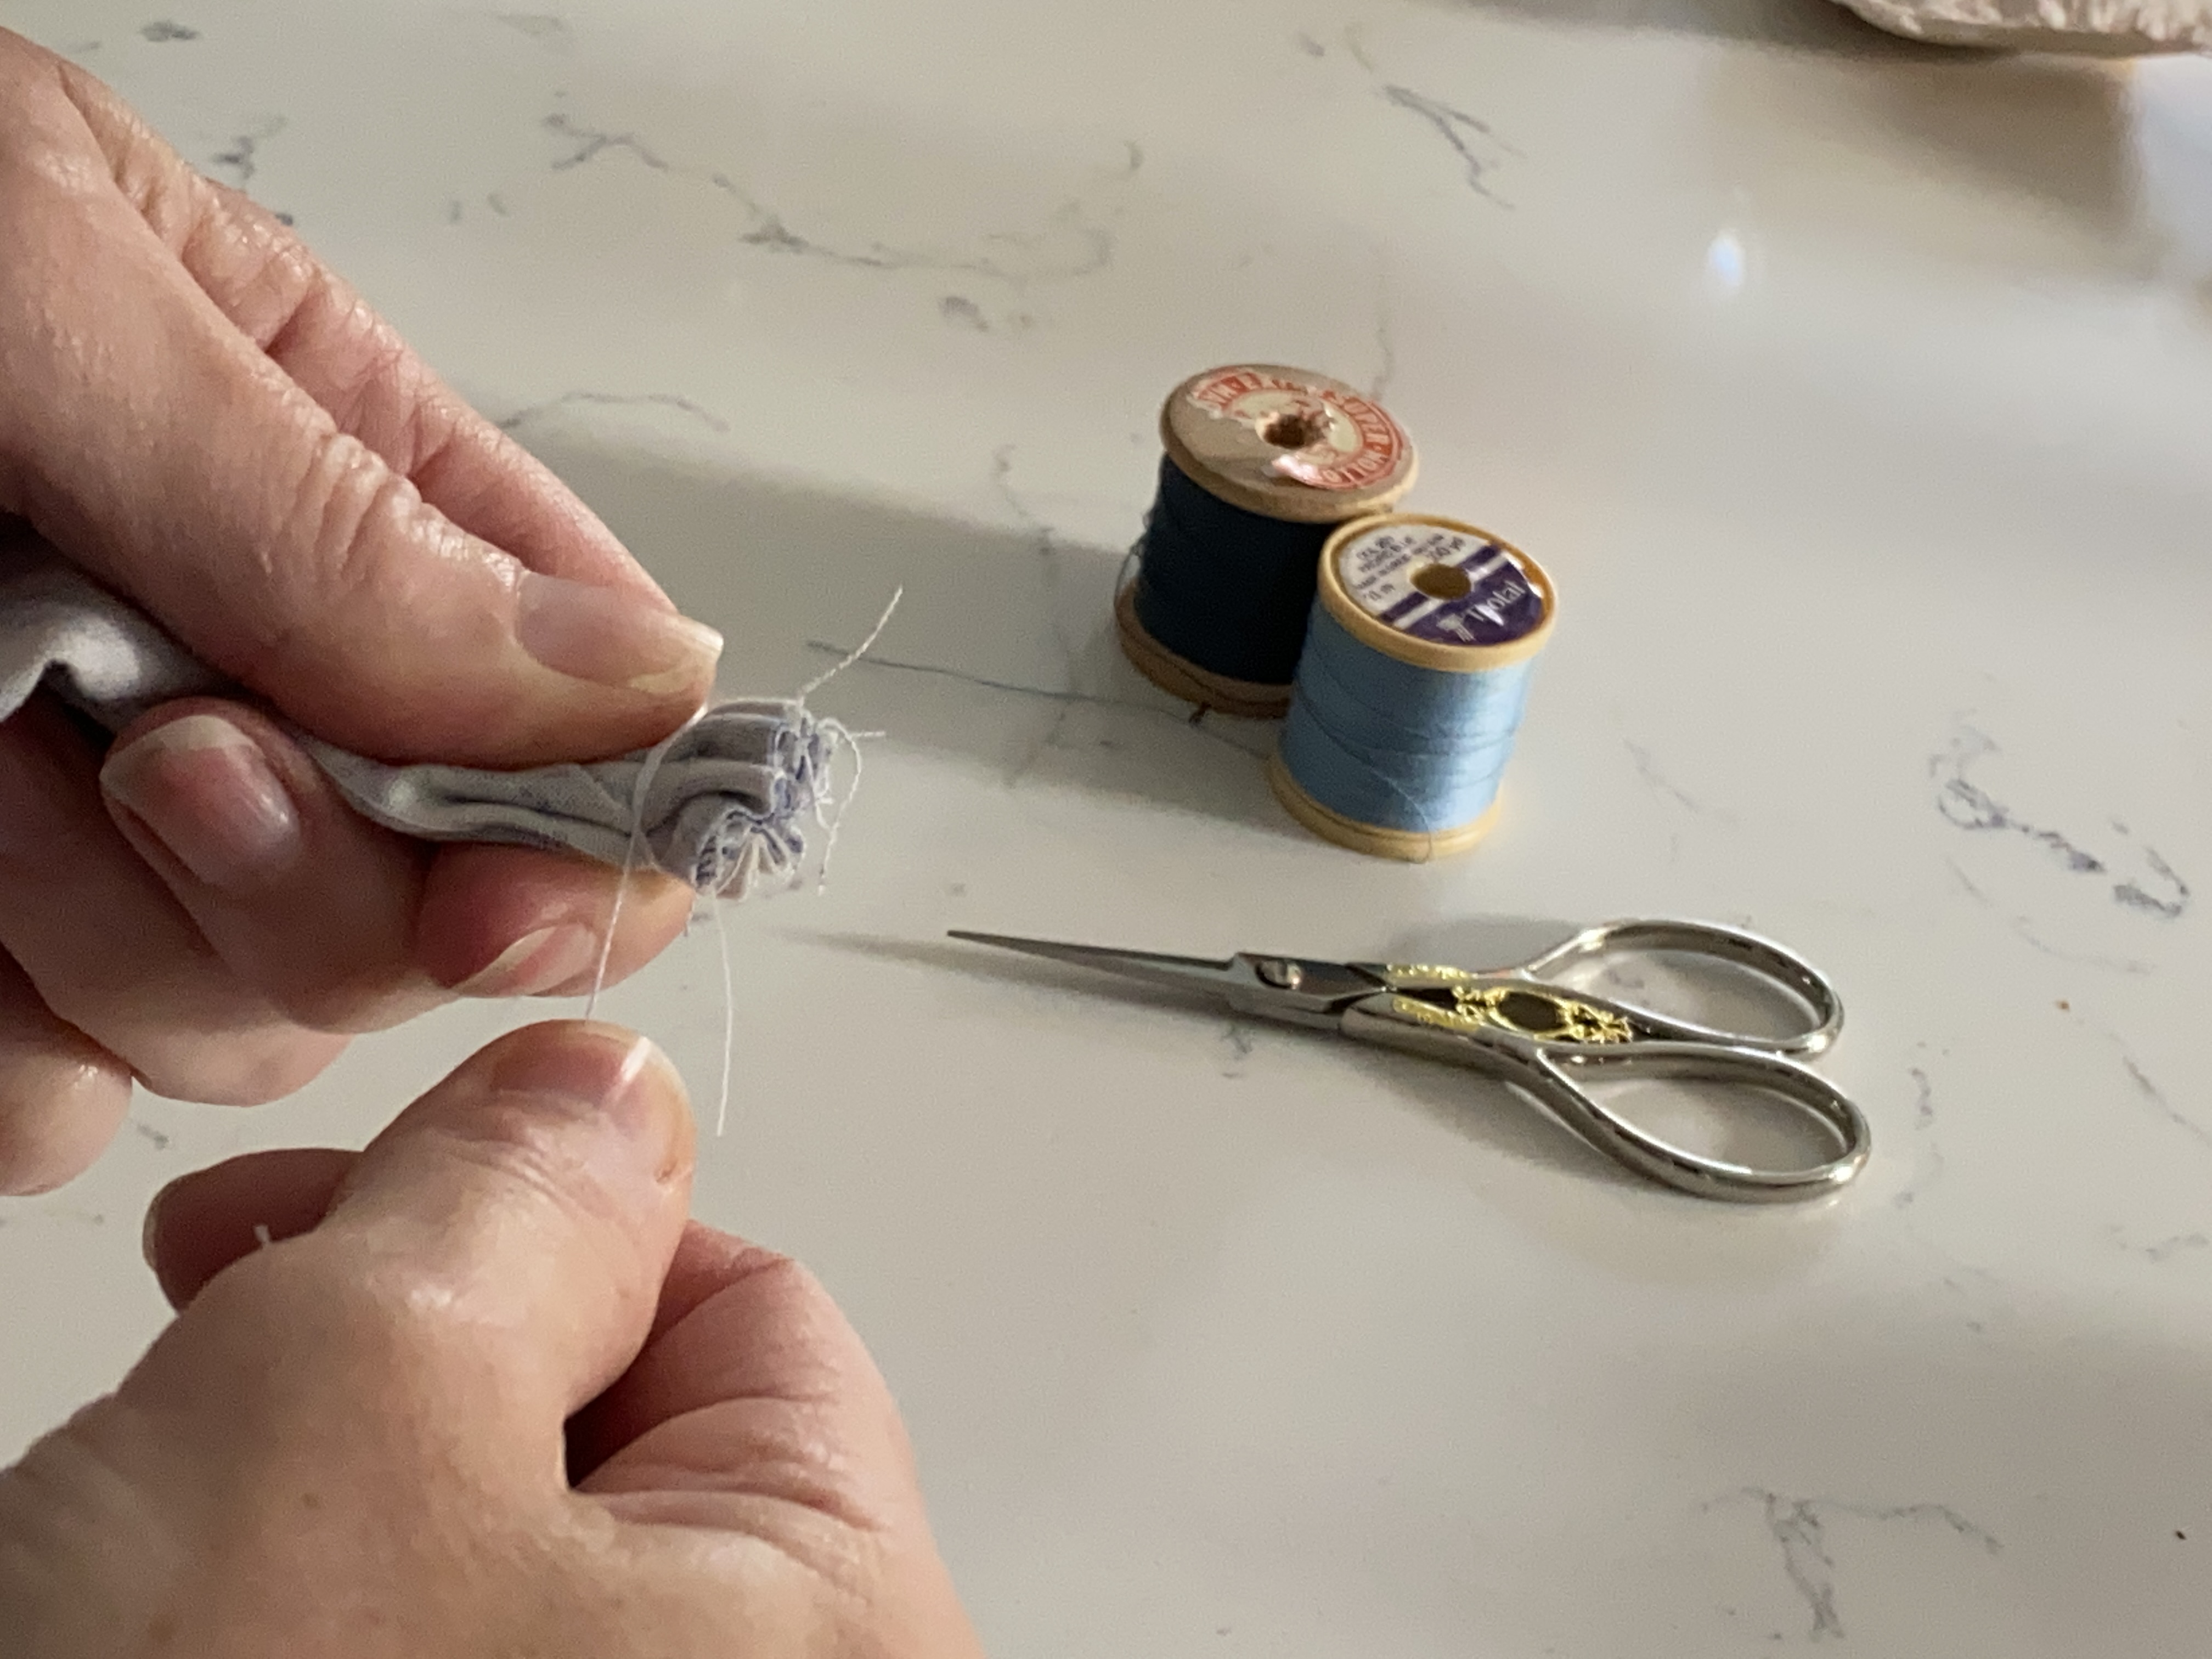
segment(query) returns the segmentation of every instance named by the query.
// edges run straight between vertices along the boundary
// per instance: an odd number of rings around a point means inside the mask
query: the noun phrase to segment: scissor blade
[[[1235,957],[1212,960],[957,930],[952,930],[948,937],[1105,972],[1143,983],[1224,996],[1255,985],[1249,969]]]

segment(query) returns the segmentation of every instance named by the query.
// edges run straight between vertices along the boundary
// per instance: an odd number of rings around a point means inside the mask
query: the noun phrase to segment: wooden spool
[[[1234,507],[1282,522],[1322,526],[1340,524],[1385,512],[1413,485],[1419,460],[1411,439],[1380,404],[1346,383],[1309,371],[1265,363],[1214,368],[1185,380],[1164,401],[1159,422],[1162,443],[1172,463],[1204,491]],[[1172,696],[1223,713],[1246,717],[1279,717],[1289,707],[1291,686],[1233,678],[1194,663],[1160,643],[1145,628],[1139,611],[1142,568],[1115,599],[1117,629],[1125,654],[1139,672]]]
[[[1443,673],[1475,673],[1504,668],[1538,655],[1548,641],[1557,615],[1557,593],[1550,577],[1539,563],[1510,543],[1463,521],[1427,514],[1387,514],[1344,526],[1329,539],[1321,562],[1318,587],[1320,603],[1359,645],[1408,665]],[[1502,551],[1541,601],[1541,619],[1526,633],[1494,645],[1459,645],[1418,634],[1385,620],[1353,592],[1346,567],[1380,532],[1439,530],[1462,543]],[[1325,839],[1367,855],[1422,863],[1468,850],[1481,841],[1498,822],[1501,803],[1496,797],[1474,820],[1431,832],[1356,821],[1317,801],[1300,785],[1278,752],[1269,759],[1267,779],[1279,801],[1302,825]]]

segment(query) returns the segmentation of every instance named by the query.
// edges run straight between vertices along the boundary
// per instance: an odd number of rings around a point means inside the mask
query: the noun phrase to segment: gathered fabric
[[[573,852],[613,866],[656,868],[704,894],[738,897],[796,880],[808,857],[811,831],[826,825],[833,764],[844,733],[794,698],[744,698],[715,704],[662,744],[608,761],[503,770],[432,763],[391,765],[331,745],[276,717],[358,812],[388,829],[427,841],[494,842]],[[240,695],[238,688],[207,667],[146,616],[40,544],[0,544],[0,720],[10,717],[43,690],[112,734],[159,704],[194,695]]]

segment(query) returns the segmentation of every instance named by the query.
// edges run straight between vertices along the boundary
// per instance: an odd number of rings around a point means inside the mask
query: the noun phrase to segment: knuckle
[[[312,442],[280,515],[273,544],[264,551],[258,574],[283,601],[272,612],[278,621],[264,648],[280,653],[351,617],[362,596],[385,579],[386,532],[392,520],[419,511],[420,501],[411,484],[392,471],[373,451],[352,435],[331,427]]]
[[[562,1235],[607,1235],[622,1219],[579,1156],[566,1155],[522,1124],[509,1124],[506,1133],[431,1129],[410,1156],[410,1164],[426,1154],[444,1167],[435,1182],[416,1188],[404,1225],[373,1217],[326,1242],[343,1261],[342,1322],[390,1352],[404,1352],[434,1370],[477,1366],[497,1333],[511,1330],[519,1314],[512,1279],[492,1267],[522,1252],[556,1251]]]
[[[589,1155],[594,1138],[576,1136],[572,1127],[554,1118],[542,1104],[495,1094],[434,1130],[441,1154],[462,1167],[488,1194],[487,1214],[497,1205],[507,1213],[534,1213],[544,1224],[568,1229],[619,1218],[626,1209],[594,1167]]]
[[[232,1271],[213,1279],[194,1302],[194,1310],[243,1349],[265,1352],[280,1346],[301,1357],[325,1356],[353,1376],[374,1376],[394,1397],[394,1416],[406,1415],[404,1401],[411,1380],[427,1393],[437,1390],[436,1373],[456,1369],[438,1364],[441,1354],[460,1352],[459,1321],[451,1315],[452,1296],[420,1264],[406,1256],[368,1255],[313,1232],[286,1242],[283,1249],[250,1254]],[[291,1379],[264,1378],[269,1389],[313,1385],[318,1368],[312,1359]]]
[[[426,479],[435,477],[459,450],[463,425],[437,397],[417,391],[405,398],[392,448],[401,467],[411,478]],[[399,383],[395,364],[392,383]]]
[[[748,1301],[773,1311],[777,1325],[793,1333],[805,1333],[809,1340],[822,1345],[825,1352],[842,1346],[849,1331],[848,1322],[830,1293],[813,1272],[800,1262],[772,1251],[760,1249],[747,1257],[741,1281]],[[818,1383],[824,1395],[833,1395],[843,1386],[842,1378],[825,1373]]]
[[[0,1193],[19,1196],[52,1191],[88,1169],[108,1142],[127,1105],[130,1082],[119,1069],[88,1060],[39,1066],[33,1077],[17,1068],[0,1079]]]
[[[200,1104],[249,1107],[268,1104],[295,1092],[334,1060],[345,1039],[296,1030],[214,1036],[205,1030],[164,1029],[117,1036],[109,1042],[148,1091],[166,1098]]]
[[[345,426],[363,434],[398,475],[413,477],[427,443],[425,410],[410,382],[412,357],[404,344],[359,296],[345,291],[331,294],[337,349],[325,354],[350,366],[333,391]]]
[[[382,1352],[425,1355],[465,1342],[480,1322],[471,1317],[465,1287],[433,1256],[423,1253],[362,1255],[356,1252],[344,1257],[345,1272],[324,1277],[322,1293],[331,1297],[337,1324],[353,1339],[349,1345],[358,1350],[363,1340]]]
[[[312,302],[322,275],[313,257],[272,222],[267,222],[258,206],[228,186],[203,180],[209,208],[192,221],[187,255],[194,268],[211,274],[223,289],[225,307],[239,328],[272,356],[280,356],[282,342]]]
[[[418,1011],[410,1001],[395,1012],[387,1011],[386,1004],[392,1000],[388,987],[355,977],[336,981],[294,975],[283,985],[270,987],[270,996],[283,1013],[295,1024],[313,1031],[351,1034],[381,1030],[397,1019]]]
[[[488,1297],[446,1261],[446,1252],[364,1238],[325,1224],[270,1249],[248,1251],[230,1271],[212,1279],[193,1304],[244,1347],[264,1352],[278,1345],[309,1360],[296,1382],[313,1384],[317,1355],[336,1361],[352,1376],[374,1376],[391,1394],[393,1418],[409,1416],[405,1395],[414,1388],[433,1410],[460,1408],[457,1391],[482,1364],[488,1346]]]
[[[27,64],[36,64],[52,55],[24,36],[0,27],[0,81],[15,80]]]
[[[828,1291],[811,1268],[793,1258],[763,1248],[748,1261],[746,1276],[764,1294],[798,1310],[817,1310],[835,1308]]]

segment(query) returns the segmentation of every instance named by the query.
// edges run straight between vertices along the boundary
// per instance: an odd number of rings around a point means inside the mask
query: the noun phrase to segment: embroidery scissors
[[[1819,970],[1777,944],[1746,932],[1692,921],[1632,919],[1591,927],[1521,966],[1481,972],[1449,967],[1332,962],[1248,952],[1212,960],[962,931],[951,938],[1104,971],[1147,985],[1210,993],[1237,1012],[1473,1067],[1519,1087],[1582,1139],[1647,1178],[1704,1199],[1743,1202],[1803,1200],[1838,1191],[1856,1176],[1870,1153],[1870,1130],[1856,1105],[1801,1059],[1826,1052],[1840,1031],[1844,1013],[1837,991]],[[1760,1168],[1680,1149],[1631,1123],[1589,1094],[1583,1081],[1633,1076],[1682,1078],[1779,1095],[1808,1115],[1836,1145],[1833,1157],[1798,1168]],[[1810,1013],[1805,1028],[1775,1038],[1707,1027],[1547,981],[1546,976],[1568,965],[1632,952],[1679,953],[1733,964],[1787,992]]]

